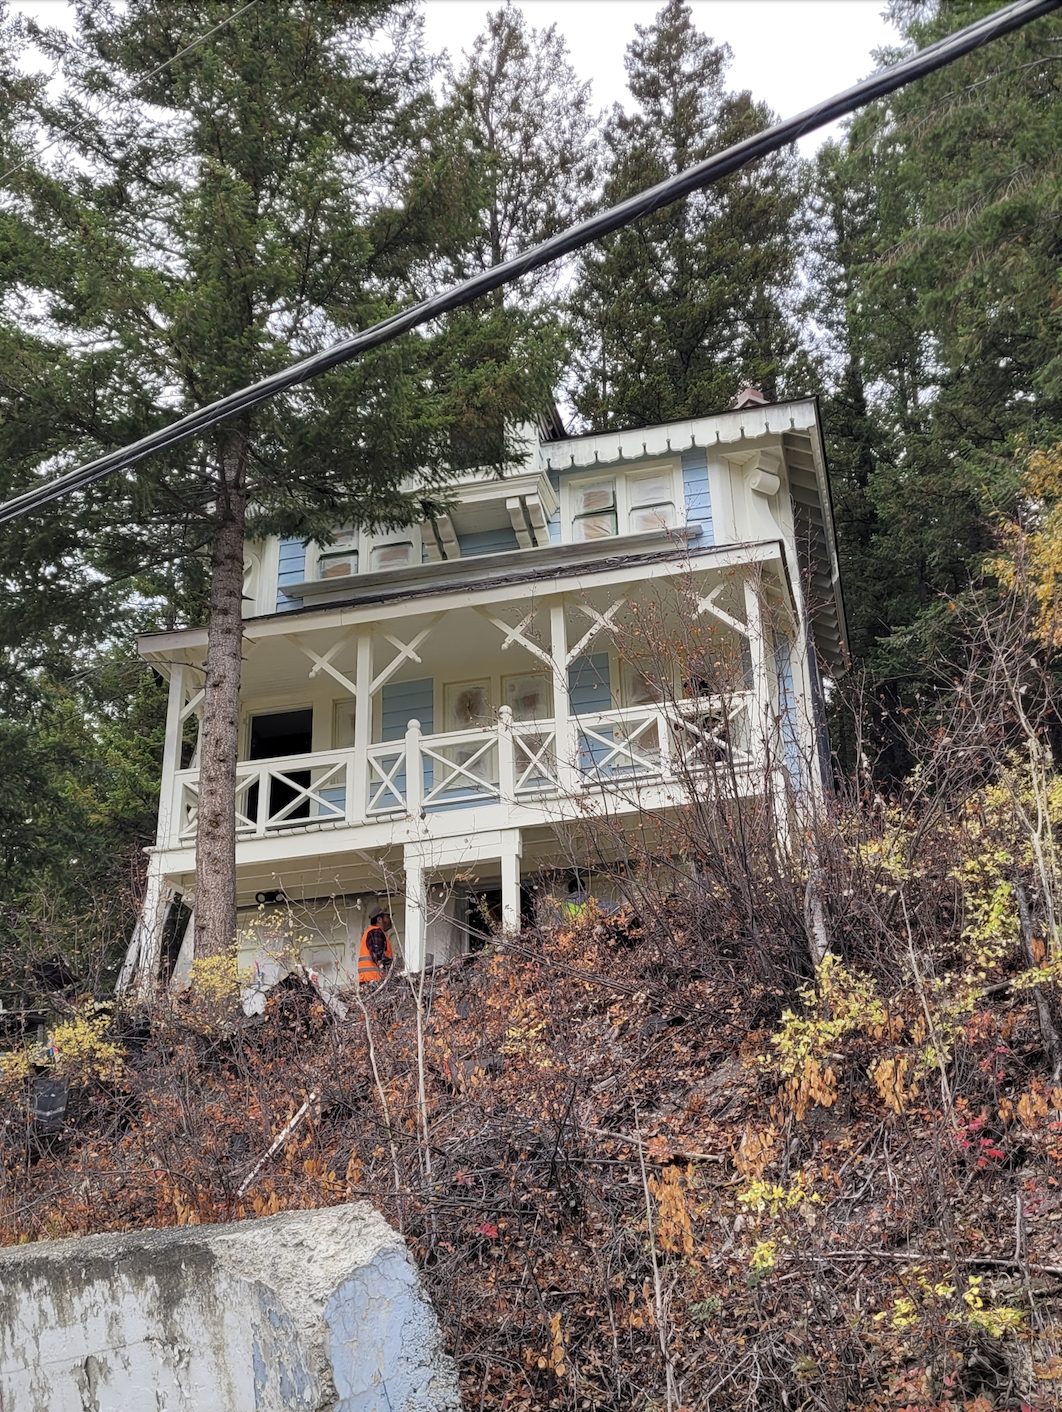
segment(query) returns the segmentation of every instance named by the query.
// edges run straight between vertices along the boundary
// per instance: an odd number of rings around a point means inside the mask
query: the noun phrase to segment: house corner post
[[[346,806],[348,824],[362,823],[366,817],[369,793],[369,750],[372,740],[373,701],[371,692],[373,660],[373,632],[369,629],[360,631],[357,638],[357,651],[355,675],[356,696],[355,705],[352,784]]]
[[[502,706],[499,711],[497,732],[499,796],[501,803],[511,807],[515,802],[515,754],[512,730],[512,712],[510,707]]]
[[[521,912],[520,897],[521,865],[521,835],[518,829],[503,834],[501,858],[502,910],[502,921],[504,929],[508,932],[518,932],[520,925]]]
[[[788,846],[788,809],[785,787],[778,757],[778,736],[773,700],[770,664],[760,584],[744,578],[744,594],[749,647],[752,667],[753,713],[751,732],[754,757],[759,765],[764,788],[770,799],[776,815],[775,821],[783,847]]]
[[[181,747],[183,732],[183,714],[186,692],[187,667],[182,663],[173,663],[170,674],[165,737],[161,765],[161,777],[156,840],[156,847],[163,848],[169,845],[174,818],[180,819],[179,801],[175,799],[176,784],[175,776],[180,766]]]
[[[421,747],[421,722],[412,718],[408,723],[405,738],[406,812],[411,816],[419,816],[423,805],[424,776]]]
[[[150,1002],[158,986],[162,937],[166,913],[173,893],[165,882],[160,851],[149,850],[149,862],[145,891],[137,933],[140,954],[135,958],[136,995],[139,1002]]]
[[[407,850],[404,861],[405,881],[405,924],[403,940],[403,950],[406,973],[411,975],[420,973],[424,970],[426,949],[426,905],[425,872],[423,860],[418,854],[412,854]]]
[[[555,746],[559,784],[563,793],[574,793],[576,789],[577,773],[576,763],[577,753],[568,689],[568,651],[565,603],[562,597],[550,606],[551,652],[553,667],[553,707],[555,734]]]

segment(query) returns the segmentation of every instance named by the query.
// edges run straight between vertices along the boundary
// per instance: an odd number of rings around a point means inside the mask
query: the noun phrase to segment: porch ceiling
[[[323,655],[350,628],[372,624],[407,641],[434,616],[476,606],[498,608],[505,617],[517,610],[525,614],[535,602],[544,605],[559,596],[599,603],[622,586],[637,584],[644,590],[656,580],[682,578],[692,574],[709,587],[733,579],[733,570],[758,563],[779,565],[779,583],[786,577],[784,550],[779,540],[731,546],[705,547],[674,546],[643,556],[624,554],[552,566],[519,564],[520,573],[509,572],[501,565],[460,586],[416,577],[414,582],[392,580],[386,595],[366,596],[351,602],[245,620],[245,683],[251,684],[260,669],[255,661],[259,653],[268,659],[268,676],[284,671],[280,642],[297,636]],[[143,635],[139,640],[140,654],[152,662],[186,661],[200,666],[205,655],[206,630],[201,628]],[[488,625],[480,617],[476,630],[481,646],[490,641]],[[553,551],[520,551],[525,560]],[[495,560],[517,559],[517,555],[496,555]],[[261,644],[279,638],[267,652]],[[424,582],[424,591],[415,591],[415,584]]]
[[[334,621],[319,629],[306,617],[289,623],[289,633],[246,641],[241,689],[244,702],[298,702],[325,689],[333,698],[352,694],[341,679],[354,683],[359,637],[367,625],[373,628],[373,677],[398,682],[431,678],[438,682],[471,681],[493,673],[508,675],[546,671],[551,648],[550,599],[537,601],[526,597],[516,602],[454,606],[442,614],[420,610],[396,621],[349,625]],[[565,597],[566,638],[570,655],[600,652],[614,644],[628,660],[646,658],[687,629],[691,616],[684,578],[613,584],[592,583]],[[744,617],[740,580],[717,569],[701,571],[694,576],[699,595],[712,594],[715,605],[735,618]],[[706,627],[718,629],[721,621],[709,614],[701,620]]]

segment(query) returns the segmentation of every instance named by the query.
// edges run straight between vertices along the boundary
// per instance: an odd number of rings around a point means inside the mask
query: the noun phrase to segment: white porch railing
[[[336,750],[237,765],[237,831],[240,838],[265,837],[316,827],[353,826],[391,817],[584,794],[597,788],[673,782],[723,767],[746,773],[758,759],[751,719],[752,693],[718,697],[570,716],[564,750],[558,750],[557,726],[554,721],[514,722],[504,707],[496,725],[469,731],[423,735],[418,722],[412,720],[403,739],[372,744],[361,772],[352,749]],[[171,846],[194,843],[198,802],[198,770],[176,772]]]

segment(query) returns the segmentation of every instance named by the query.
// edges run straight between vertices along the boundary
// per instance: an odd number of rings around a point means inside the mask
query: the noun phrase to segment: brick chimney
[[[732,405],[735,410],[741,410],[749,407],[768,405],[768,400],[758,388],[748,385],[740,389]]]

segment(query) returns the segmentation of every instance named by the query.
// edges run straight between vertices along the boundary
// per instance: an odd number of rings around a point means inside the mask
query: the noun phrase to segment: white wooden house
[[[447,959],[467,947],[468,908],[494,896],[496,918],[507,927],[520,921],[522,876],[572,866],[572,836],[606,815],[613,835],[648,809],[658,821],[702,787],[722,761],[740,791],[816,792],[824,786],[819,669],[832,674],[843,662],[844,626],[825,464],[815,401],[764,404],[755,392],[724,414],[615,433],[569,436],[552,420],[528,437],[525,462],[503,477],[470,473],[459,484],[451,514],[409,529],[374,535],[342,526],[328,547],[274,539],[247,545],[237,861],[245,960],[280,938],[325,980],[341,984],[355,971],[357,943],[369,911],[388,898],[407,969]],[[203,678],[206,631],[191,628],[144,636],[139,650],[171,683],[158,824],[140,940],[144,960],[179,941],[175,898],[193,907],[197,774],[195,728]],[[710,623],[743,663],[740,679],[724,694],[659,663],[652,637]]]

